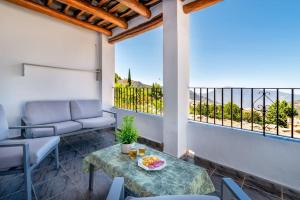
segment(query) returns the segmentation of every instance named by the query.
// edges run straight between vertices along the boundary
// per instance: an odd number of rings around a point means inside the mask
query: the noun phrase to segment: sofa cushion
[[[71,101],[71,112],[72,120],[83,119],[90,118],[101,117],[102,115],[102,109],[101,102],[98,100],[73,100],[75,101]]]
[[[8,122],[7,122],[3,106],[0,103],[0,141],[8,138],[9,131],[8,126]]]
[[[169,196],[165,196],[147,197],[136,198],[134,197],[127,197],[126,200],[219,200],[221,199],[215,196],[203,195],[171,195]]]
[[[26,103],[24,113],[25,120],[29,123],[27,124],[35,125],[53,123],[65,121],[71,121],[70,102],[68,101],[32,101],[34,102],[30,102]]]
[[[76,120],[77,122],[81,123],[83,128],[95,128],[107,126],[114,124],[116,122],[115,118],[114,118],[110,116],[104,116],[102,117],[90,118],[86,119],[82,119]]]
[[[82,125],[80,123],[73,121],[67,121],[65,122],[54,123],[48,124],[44,124],[42,125],[49,126],[55,126],[56,131],[57,135],[61,135],[62,134],[71,132],[76,131],[82,129]],[[31,132],[33,136],[34,137],[39,137],[52,136],[54,135],[53,130],[52,128],[34,128],[30,130],[32,131]]]
[[[30,164],[35,164],[39,163],[48,152],[59,143],[60,139],[57,135],[54,137],[39,138],[31,139],[6,140],[0,142],[2,144],[9,144],[17,142],[21,142],[28,143],[29,147]],[[23,165],[23,150],[22,146],[17,146],[19,147],[4,147],[0,148],[0,169],[6,169],[8,168],[15,167]]]

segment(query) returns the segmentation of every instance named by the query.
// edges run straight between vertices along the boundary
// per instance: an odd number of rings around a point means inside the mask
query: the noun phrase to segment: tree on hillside
[[[132,85],[131,74],[130,69],[129,67],[128,77],[128,81],[127,79],[128,83],[128,86],[131,86]]]
[[[286,101],[287,100],[283,100],[278,102],[278,120],[279,126],[283,127],[287,127],[287,119],[298,115],[298,113],[296,109],[292,110],[291,104]],[[271,104],[267,112],[266,117],[266,122],[269,124],[276,124],[277,122],[277,101],[276,101],[272,104]]]
[[[122,79],[116,72],[115,74],[115,83],[119,83],[117,82]]]
[[[155,99],[159,99],[163,96],[162,92],[162,89],[160,85],[157,83],[153,83],[151,90],[151,94],[149,95],[153,96],[151,97]]]

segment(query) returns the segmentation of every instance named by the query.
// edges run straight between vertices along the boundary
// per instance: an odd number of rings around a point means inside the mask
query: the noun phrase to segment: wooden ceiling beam
[[[164,15],[160,14],[154,17],[150,20],[137,26],[123,32],[117,35],[110,38],[109,39],[109,43],[113,43],[121,41],[135,36],[153,29],[158,27],[162,25],[163,21],[163,16]]]
[[[188,14],[189,13],[193,12],[206,8],[222,1],[224,0],[196,0],[194,1],[189,3],[183,6],[183,9],[184,13]]]
[[[99,26],[107,22],[104,20],[103,20],[99,22],[95,25]]]
[[[127,29],[128,25],[127,22],[126,22],[115,16],[109,13],[98,7],[96,7],[90,4],[80,0],[58,0],[61,2],[89,13],[99,18],[104,19],[107,21],[117,25],[118,26],[124,29]]]
[[[146,7],[145,6],[145,5],[141,3],[136,0],[116,0],[119,2],[131,9],[143,16],[147,18],[150,18],[151,16],[151,11]]]
[[[86,12],[84,11],[81,10],[81,11],[76,14],[75,16],[77,19]]]
[[[98,7],[100,7],[109,1],[107,0],[100,0],[99,4],[98,2]]]
[[[64,14],[60,12],[41,5],[36,3],[25,0],[7,0],[7,1],[18,5],[24,7],[38,12],[64,21],[95,31],[102,33],[108,36],[112,36],[112,32],[103,28],[95,26],[77,19]]]

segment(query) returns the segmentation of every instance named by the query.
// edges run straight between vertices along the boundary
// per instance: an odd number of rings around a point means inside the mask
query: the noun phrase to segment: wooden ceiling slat
[[[164,15],[160,14],[154,17],[150,20],[131,29],[125,31],[117,35],[110,38],[109,39],[109,43],[113,43],[126,39],[130,38],[135,36],[153,29],[158,27],[162,25],[163,21],[163,16]]]
[[[107,21],[117,25],[118,26],[125,29],[128,27],[128,23],[115,16],[109,13],[98,7],[93,6],[90,4],[80,0],[59,0],[59,1],[69,5],[71,6],[87,12],[94,15],[99,18],[104,19]]]
[[[150,0],[149,2],[145,3],[145,6],[150,6],[160,1],[161,0]]]
[[[107,22],[104,20],[103,20],[99,22],[95,25],[99,26]]]
[[[48,0],[47,2],[47,6],[51,6],[53,4],[53,0]]]
[[[111,9],[110,8],[108,12],[110,13],[114,13],[115,12],[120,8],[123,6],[121,5],[123,4],[119,3],[113,7]]]
[[[90,23],[94,22],[92,21],[97,17],[93,15],[89,17],[88,20],[89,24]]]
[[[116,0],[119,2],[131,9],[143,16],[147,18],[150,18],[151,16],[151,11],[144,5],[138,1],[134,0]]]
[[[92,30],[102,33],[108,36],[112,36],[112,32],[103,28],[96,26],[69,16],[62,13],[58,11],[52,9],[33,2],[31,2],[27,0],[7,0],[7,1],[18,5],[44,14],[48,15],[67,22]]]
[[[75,17],[78,18],[86,12],[84,11],[81,10],[81,11],[76,14]]]
[[[206,8],[220,2],[224,0],[196,0],[194,1],[189,3],[183,6],[183,10],[186,14]]]
[[[68,14],[69,10],[71,7],[72,6],[67,5],[64,9],[64,13],[67,14]]]
[[[109,1],[107,0],[100,0],[99,4],[98,2],[98,7],[100,7]]]

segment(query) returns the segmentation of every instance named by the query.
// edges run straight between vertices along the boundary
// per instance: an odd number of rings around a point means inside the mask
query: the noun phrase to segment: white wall
[[[188,143],[188,148],[194,151],[197,156],[247,173],[252,174],[270,181],[277,183],[299,190],[300,186],[300,172],[299,168],[300,164],[300,158],[299,154],[300,150],[300,142],[287,141],[283,139],[267,137],[265,137],[257,133],[217,126],[194,122],[189,122],[187,133]]]
[[[142,113],[137,113],[133,111],[119,109],[115,109],[116,112],[117,110],[118,122],[118,127],[120,128],[121,126],[123,117],[127,115],[130,115],[135,117],[135,123],[138,129],[140,136],[151,140],[159,143],[163,143],[163,136],[162,131],[163,133],[163,127],[162,129],[163,124],[162,117],[159,116]]]
[[[300,172],[299,168],[300,164],[300,158],[299,154],[300,150],[300,142],[287,141],[283,139],[267,137],[265,137],[257,133],[235,129],[194,122],[189,122],[187,128],[187,149],[193,150],[197,156],[225,166],[239,170],[291,188],[299,190],[300,186]],[[162,117],[123,110],[117,110],[118,116],[118,122],[120,126],[122,117],[126,115],[132,115],[136,117],[136,123],[141,135],[146,138],[151,139],[162,144],[163,140]]]
[[[3,104],[7,112],[10,126],[19,122],[19,117],[21,113],[21,109],[24,102],[29,100],[48,99],[99,98],[99,82],[96,81],[95,74],[84,72],[37,68],[30,68],[24,77],[21,76],[22,72],[21,64],[25,62],[44,65],[59,66],[74,68],[93,69],[98,68],[96,45],[98,37],[96,32],[90,31],[67,23],[12,4],[5,1],[0,1],[0,25],[1,29],[0,34],[0,104]]]

